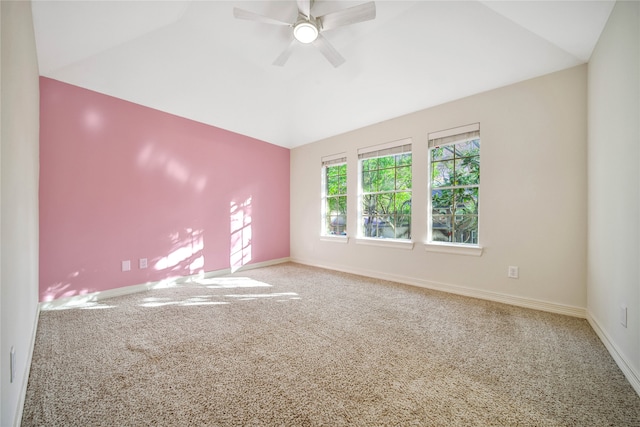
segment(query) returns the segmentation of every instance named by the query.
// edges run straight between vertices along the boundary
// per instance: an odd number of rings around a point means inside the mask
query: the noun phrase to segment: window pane
[[[396,193],[395,198],[395,216],[394,220],[395,230],[395,238],[410,238],[411,210],[411,193],[405,192],[401,193]]]
[[[480,140],[478,139],[473,140],[461,143],[455,144],[455,152],[457,157],[480,156]]]
[[[339,165],[334,166],[330,166],[326,167],[326,191],[327,195],[346,194],[346,173],[341,173],[341,171],[346,171],[346,165]]]
[[[363,233],[362,233],[364,237],[381,237],[382,231],[385,226],[381,226],[381,222],[380,218],[375,215],[369,215],[363,217],[362,221],[363,227]]]
[[[336,197],[332,197],[327,199],[327,213],[331,215],[340,214],[346,214],[346,196],[340,196]]]
[[[328,234],[333,235],[346,235],[346,217],[343,215],[332,215],[328,218],[329,222],[328,229]]]
[[[337,197],[331,197],[327,198],[326,211],[325,226],[326,233],[330,235],[346,235],[346,196],[339,196]]]
[[[473,244],[478,244],[478,208],[480,176],[480,138],[436,148],[431,150],[431,237],[433,241]],[[438,188],[447,188],[442,190]]]
[[[395,216],[390,217],[388,228],[384,230],[384,237],[387,237],[401,239],[410,239],[410,217],[403,215],[395,215]]]
[[[362,199],[362,211],[364,215],[374,215],[376,211],[376,209],[377,195],[364,195]]]
[[[384,156],[386,157],[382,157],[378,158],[378,168],[380,169],[384,169],[391,168],[395,167],[395,156]]]
[[[326,211],[328,215],[332,214],[337,212],[339,207],[338,204],[338,199],[334,197],[330,198],[327,198],[326,202]]]
[[[412,185],[412,179],[411,166],[405,166],[403,167],[398,167],[396,170],[396,189],[399,190],[411,189]]]
[[[395,205],[394,210],[397,214],[402,215],[410,216],[411,212],[411,192],[400,192],[395,194]]]
[[[338,194],[346,194],[347,192],[347,180],[346,175],[342,174],[340,174],[338,180]]]
[[[459,243],[473,244],[477,244],[477,230],[478,221],[476,215],[456,215],[454,228],[455,228],[454,238],[454,242]]]
[[[452,159],[454,155],[454,147],[449,145],[450,146],[437,147],[431,150],[432,161],[438,161],[443,160]]]
[[[383,169],[379,171],[379,182],[378,191],[393,191],[395,188],[395,183],[396,179],[395,174],[395,169],[393,168]]]
[[[323,220],[324,228],[323,234],[328,235],[346,235],[346,212],[347,196],[346,198],[347,187],[346,174],[347,168],[347,164],[330,165],[325,167],[325,187],[324,214]]]
[[[377,200],[375,209],[377,214],[380,215],[389,214],[393,209],[393,193],[385,193],[377,195]]]
[[[363,215],[361,219],[362,228],[361,232],[364,237],[389,238],[410,238],[412,169],[411,168],[411,153],[406,153],[380,157],[376,159],[376,164],[369,162],[365,165],[366,160],[362,160],[362,211]]]
[[[411,165],[412,161],[412,154],[410,153],[403,153],[405,154],[397,155],[395,156],[396,164],[396,166],[404,166]]]
[[[460,158],[455,160],[455,185],[479,185],[480,170],[479,161],[479,155],[474,157],[470,157]]]
[[[452,210],[453,202],[453,190],[432,190],[432,208],[433,214],[450,214]]]
[[[445,161],[437,162],[432,163],[432,186],[435,187],[449,186],[452,185],[452,181],[454,174],[454,160]]]
[[[377,158],[373,158],[369,159],[364,159],[362,162],[362,170],[365,171],[373,170],[377,169]]]
[[[367,172],[363,171],[362,176],[362,192],[369,193],[377,191],[378,183],[378,171],[371,171]]]
[[[327,195],[334,194],[335,194],[337,186],[335,185],[336,179],[336,175],[332,169],[331,167],[326,167],[325,172],[326,176],[325,177],[325,181],[326,191]]]
[[[466,188],[462,189],[455,189],[455,214],[471,214],[478,215],[478,196],[479,188]]]
[[[434,213],[432,216],[432,241],[448,242],[452,241],[451,240],[452,232],[451,215],[440,215]]]

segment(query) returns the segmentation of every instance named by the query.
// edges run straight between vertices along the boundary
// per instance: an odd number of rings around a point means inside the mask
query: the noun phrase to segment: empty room
[[[367,0],[153,1],[0,1],[1,38],[0,243],[0,426],[275,425],[298,426],[640,426],[640,1],[413,1]]]

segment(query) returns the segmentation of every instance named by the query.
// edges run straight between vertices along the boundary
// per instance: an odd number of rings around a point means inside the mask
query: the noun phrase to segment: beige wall
[[[0,156],[1,162],[0,195],[1,242],[0,249],[0,313],[1,317],[0,350],[1,367],[0,372],[1,392],[0,425],[5,426],[18,425],[26,386],[37,317],[38,285],[38,242],[39,100],[38,70],[30,1],[1,1],[0,5],[1,23],[1,123]],[[9,356],[12,345],[15,349],[16,365],[16,378],[10,383]]]
[[[589,147],[588,168],[589,172],[588,277],[588,309],[591,322],[635,388],[640,393],[640,175],[640,2],[617,2],[590,60],[588,88],[589,92]],[[620,306],[628,307],[627,327],[621,326],[620,317]]]
[[[418,112],[294,149],[291,154],[291,256],[295,261],[518,304],[584,316],[586,304],[586,215],[587,67],[583,65]],[[361,245],[352,238],[348,244],[321,241],[319,237],[320,224],[321,184],[320,160],[324,156],[346,151],[348,157],[349,235],[356,235],[357,148],[409,137],[413,139],[414,178],[413,193],[413,239],[416,244],[412,250]],[[480,243],[485,248],[481,257],[427,252],[424,248],[427,226],[427,133],[433,132],[480,121],[481,137]],[[507,266],[519,266],[520,279],[507,278]]]

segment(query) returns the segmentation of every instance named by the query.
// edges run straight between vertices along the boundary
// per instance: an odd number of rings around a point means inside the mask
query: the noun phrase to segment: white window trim
[[[450,145],[467,139],[463,137],[458,140],[452,137],[480,131],[480,122],[467,125],[435,132],[428,133],[428,152],[429,156],[428,163],[428,181],[427,186],[428,190],[427,201],[428,199],[427,210],[428,214],[427,221],[427,241],[424,245],[425,251],[460,255],[481,256],[483,252],[483,248],[479,243],[476,245],[448,242],[432,241],[432,204],[431,193],[432,189],[431,184],[431,152],[432,148],[436,148],[434,141],[439,139],[452,138],[443,145]],[[480,216],[478,211],[478,236],[480,236]]]
[[[396,248],[410,250],[414,249],[414,242],[410,240],[401,239],[381,238],[377,238],[357,237],[355,240],[357,244],[392,248]]]
[[[339,153],[321,157],[321,192],[322,198],[321,205],[321,221],[320,240],[327,241],[348,243],[348,236],[344,235],[336,235],[326,234],[326,201],[327,197],[326,190],[325,171],[327,166],[331,166],[343,164],[347,165],[347,153]],[[348,202],[348,195],[347,200]]]
[[[345,244],[349,242],[349,236],[327,235],[321,235],[320,238],[321,241],[336,243],[343,243]]]
[[[483,251],[484,247],[477,245],[473,245],[463,244],[448,242],[428,242],[424,243],[424,247],[425,251],[430,252],[442,253],[459,255],[476,256],[482,256]]]
[[[357,215],[356,244],[397,248],[413,250],[414,242],[408,239],[375,238],[365,237],[361,236],[363,224],[362,223],[362,199],[363,195],[362,188],[362,161],[364,158],[377,157],[377,153],[385,156],[407,152],[413,154],[413,142],[412,138],[404,138],[402,139],[380,144],[360,148],[357,150],[358,156],[357,207]],[[412,162],[412,178],[413,176],[413,160]],[[413,185],[410,192],[413,194]]]

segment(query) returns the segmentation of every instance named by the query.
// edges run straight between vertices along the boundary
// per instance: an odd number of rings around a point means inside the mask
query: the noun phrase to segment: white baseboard
[[[638,395],[640,395],[640,374],[632,367],[627,358],[605,331],[595,317],[587,310],[587,320],[597,335],[603,343],[622,372]]]
[[[245,265],[237,269],[230,268],[186,276],[173,277],[154,282],[139,284],[74,296],[39,303],[39,309],[44,311],[66,309],[77,307],[81,307],[91,303],[110,298],[156,289],[166,288],[176,286],[197,278],[210,278],[229,274],[233,272],[248,270],[258,268],[289,262],[291,258],[287,257],[268,261]]]
[[[439,291],[486,300],[498,302],[521,307],[560,314],[581,318],[586,318],[586,311],[584,308],[545,301],[471,288],[450,284],[425,280],[417,278],[398,275],[364,269],[353,268],[346,266],[321,264],[314,262],[295,258],[291,258],[291,262],[333,270],[374,278],[386,280]]]
[[[24,375],[19,396],[18,407],[15,418],[13,423],[14,427],[20,427],[23,414],[26,397],[28,383],[34,350],[40,311],[40,307],[37,305],[32,331],[28,352],[28,357],[26,363]]]

